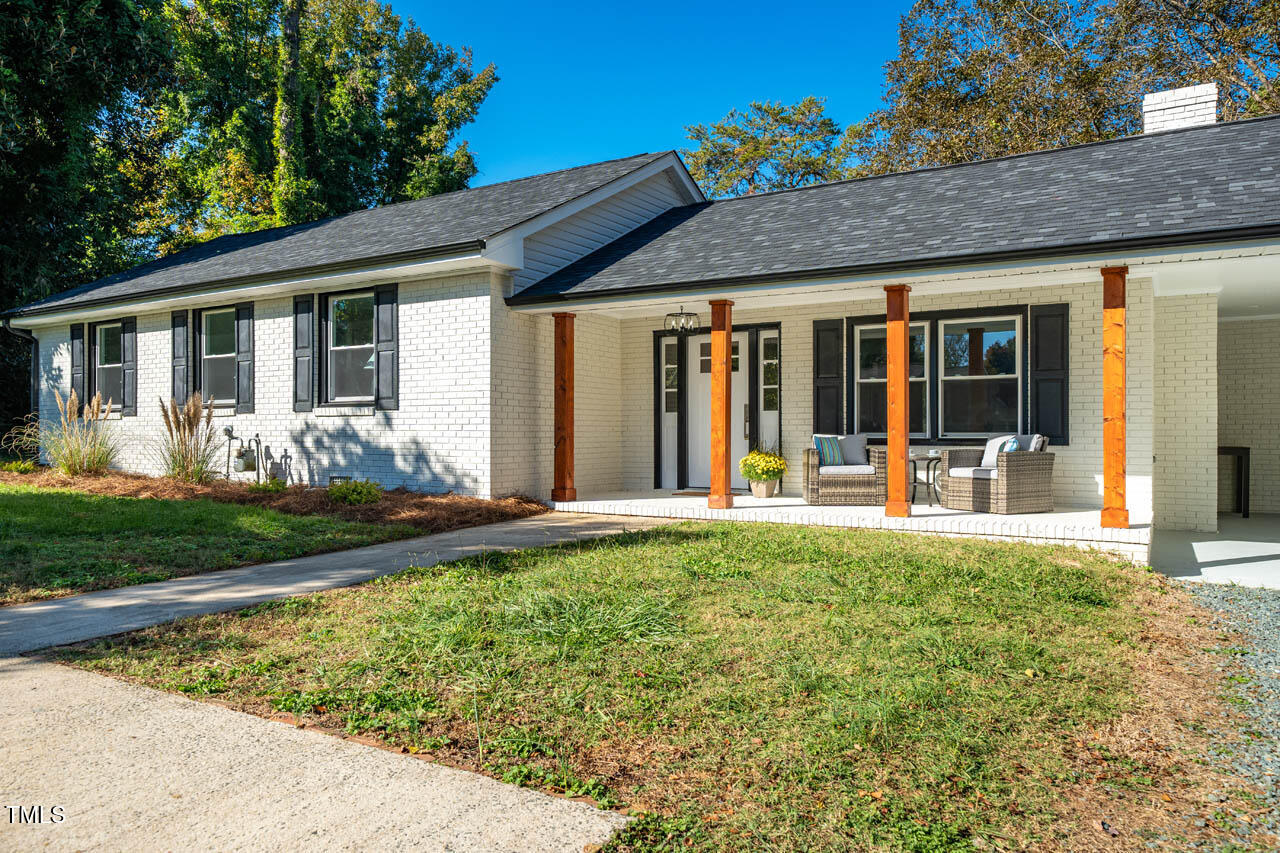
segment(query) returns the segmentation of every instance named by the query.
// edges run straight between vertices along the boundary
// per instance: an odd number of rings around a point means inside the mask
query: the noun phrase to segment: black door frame
[[[688,489],[688,392],[686,380],[688,360],[688,345],[693,337],[711,334],[710,326],[702,326],[684,335],[676,335],[664,330],[653,330],[654,396],[653,414],[654,446],[654,489],[661,489],[663,452],[662,430],[664,379],[663,373],[662,344],[666,339],[676,338],[680,344],[677,351],[677,490]],[[760,368],[759,332],[774,331],[778,332],[779,360],[779,453],[782,445],[782,339],[780,321],[733,325],[732,333],[748,332],[749,384],[748,400],[749,408],[749,447],[754,448],[759,442]]]

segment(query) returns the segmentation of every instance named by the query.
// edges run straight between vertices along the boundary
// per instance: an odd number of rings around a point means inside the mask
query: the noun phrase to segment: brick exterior
[[[391,487],[488,495],[494,492],[491,476],[491,425],[503,419],[493,417],[490,340],[509,340],[492,334],[494,290],[501,288],[486,274],[402,283],[399,289],[399,326],[400,410],[384,413],[352,408],[302,413],[292,412],[292,296],[255,301],[254,340],[255,412],[217,418],[218,426],[231,426],[241,438],[259,434],[272,472],[296,482],[324,485],[333,474],[369,478]],[[163,430],[158,402],[171,396],[171,322],[169,311],[138,314],[138,415],[113,421],[125,447],[119,465],[130,472],[159,473],[158,444]],[[67,391],[69,384],[69,328],[39,330],[42,380],[41,417],[54,417],[53,387]],[[511,318],[518,324],[533,326],[533,318]]]
[[[1143,101],[1143,122],[1144,132],[1149,133],[1212,124],[1217,122],[1218,90],[1215,82],[1144,95]]]
[[[273,470],[296,482],[323,484],[333,475],[368,477],[386,485],[487,496],[520,493],[547,499],[552,481],[552,318],[513,312],[502,301],[513,285],[507,275],[479,273],[403,282],[399,290],[400,408],[396,411],[292,412],[292,297],[265,299],[255,303],[255,412],[218,419],[244,437],[260,434]],[[1214,529],[1218,393],[1223,394],[1222,418],[1252,430],[1236,439],[1224,428],[1221,443],[1237,441],[1255,446],[1255,499],[1261,511],[1280,499],[1261,490],[1276,479],[1265,466],[1280,467],[1280,446],[1263,452],[1274,411],[1255,407],[1253,421],[1229,406],[1227,399],[1258,401],[1258,390],[1240,386],[1265,361],[1280,320],[1252,334],[1232,334],[1241,346],[1217,368],[1215,296],[1153,297],[1150,280],[1133,277],[1129,283],[1128,501],[1132,523],[1163,526]],[[663,306],[647,317],[621,319],[580,311],[576,323],[576,480],[581,497],[653,488],[653,330],[661,327]],[[1060,508],[1101,506],[1101,282],[1084,281],[1071,285],[912,295],[912,312],[1022,304],[1070,304],[1070,444],[1056,447],[1055,500]],[[782,446],[792,464],[783,492],[800,494],[799,451],[810,442],[812,426],[812,321],[884,313],[883,297],[776,308],[736,308],[735,323],[780,322],[782,338]],[[168,311],[138,314],[138,415],[114,422],[126,444],[122,468],[157,473],[156,445],[162,429],[157,402],[171,393],[170,316]],[[41,414],[53,416],[53,387],[67,388],[70,373],[67,326],[39,330],[42,379]]]
[[[1154,342],[1156,407],[1154,429],[1155,477],[1155,524],[1158,528],[1215,532],[1217,528],[1217,450],[1218,438],[1217,297],[1214,293],[1160,297],[1155,299],[1155,321],[1158,332]]]
[[[1280,338],[1280,318],[1226,322],[1220,325],[1217,371],[1218,444],[1247,446],[1251,449],[1250,503],[1251,513],[1280,512],[1280,401],[1280,348],[1275,344]],[[1233,460],[1223,456],[1219,465],[1218,507],[1224,512],[1232,512],[1235,476]]]

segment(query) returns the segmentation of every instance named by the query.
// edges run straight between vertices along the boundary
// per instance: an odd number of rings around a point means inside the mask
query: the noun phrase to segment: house
[[[259,435],[272,468],[291,480],[322,485],[335,476],[368,477],[386,485],[489,496],[523,492],[571,509],[628,511],[629,500],[666,499],[672,513],[733,513],[737,458],[756,444],[778,445],[791,462],[783,494],[800,493],[799,453],[815,432],[863,432],[889,443],[891,470],[905,470],[906,444],[971,445],[999,432],[1042,432],[1056,455],[1053,498],[1090,532],[1027,534],[1030,538],[1114,543],[1144,557],[1152,528],[1212,531],[1231,502],[1235,470],[1218,460],[1219,445],[1250,446],[1253,510],[1280,511],[1280,226],[1280,116],[1217,124],[1213,85],[1147,96],[1145,134],[1117,140],[715,202],[707,202],[674,152],[640,155],[277,229],[225,237],[8,312],[6,326],[35,340],[34,392],[42,415],[51,415],[55,388],[112,397],[127,444],[124,467],[155,472],[160,401],[200,390],[239,437]],[[887,334],[909,340],[911,355],[898,373],[861,369],[886,347]],[[913,507],[897,492],[865,523],[910,525]],[[887,400],[906,401],[907,420],[888,423]],[[696,327],[688,335],[668,332],[669,314]],[[984,368],[954,371],[948,349]]]

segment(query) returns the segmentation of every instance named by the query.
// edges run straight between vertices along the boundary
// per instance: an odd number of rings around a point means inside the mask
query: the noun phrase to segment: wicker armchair
[[[997,453],[996,477],[953,477],[948,473],[955,468],[973,468],[981,466],[983,448],[944,450],[937,479],[942,504],[945,508],[1002,514],[1053,512],[1053,476],[1054,454],[1042,451],[1018,451]]]
[[[803,457],[803,492],[806,503],[812,505],[883,505],[887,499],[887,450],[882,447],[867,447],[869,465],[874,467],[876,473],[861,475],[824,475],[820,473],[819,454],[813,447],[805,449]]]

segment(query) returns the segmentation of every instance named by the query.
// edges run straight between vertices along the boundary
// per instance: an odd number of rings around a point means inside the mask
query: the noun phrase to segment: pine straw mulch
[[[1232,776],[1222,759],[1211,758],[1212,748],[1238,740],[1245,717],[1221,698],[1229,689],[1224,677],[1222,649],[1239,644],[1236,638],[1211,629],[1211,615],[1177,585],[1158,576],[1142,587],[1134,603],[1144,615],[1144,626],[1131,659],[1138,705],[1105,726],[1066,740],[1061,746],[1078,781],[1061,789],[1054,838],[1034,847],[1039,850],[1114,851],[1231,847],[1240,834],[1248,839],[1243,849],[1280,849],[1280,838],[1250,831],[1261,813],[1255,785]]]
[[[494,499],[485,499],[453,494],[424,494],[400,488],[386,491],[377,503],[353,506],[331,503],[325,489],[294,486],[277,493],[253,491],[246,484],[222,480],[202,485],[195,485],[170,479],[115,472],[99,475],[68,476],[48,468],[41,468],[31,474],[0,473],[0,484],[66,489],[106,496],[176,500],[207,499],[225,503],[258,506],[293,515],[323,515],[357,522],[408,525],[425,534],[437,533],[537,515],[549,511],[547,506],[532,499],[518,496]]]

